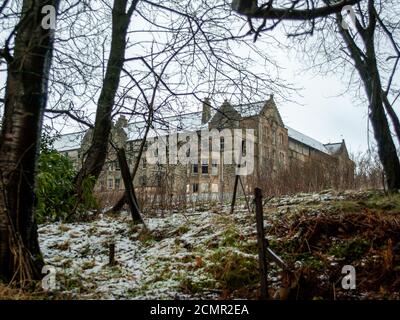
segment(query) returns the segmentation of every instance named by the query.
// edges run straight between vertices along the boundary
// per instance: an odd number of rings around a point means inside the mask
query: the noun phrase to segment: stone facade
[[[227,100],[212,114],[212,106],[206,98],[201,111],[164,119],[164,124],[159,126],[158,130],[152,130],[147,140],[145,150],[158,138],[169,141],[170,134],[163,134],[161,128],[167,126],[171,134],[175,132],[190,132],[200,134],[201,130],[217,129],[220,133],[225,129],[241,129],[244,133],[246,129],[254,129],[254,172],[250,175],[242,176],[244,187],[249,192],[255,187],[278,176],[283,171],[294,165],[314,161],[322,168],[322,175],[327,179],[336,179],[334,186],[342,187],[351,180],[354,173],[354,164],[349,158],[344,140],[339,143],[325,145],[284,125],[272,95],[267,101],[242,105],[231,105]],[[156,195],[160,197],[200,197],[212,199],[219,199],[224,196],[229,197],[233,189],[236,165],[219,163],[213,159],[212,150],[207,159],[198,158],[198,162],[186,164],[167,164],[163,163],[149,164],[146,155],[142,156],[134,181],[134,185],[138,193]],[[144,128],[145,123],[128,123],[122,116],[111,129],[113,142],[125,146],[130,169],[134,166],[142,139],[138,134]],[[55,144],[56,149],[72,158],[78,168],[90,141],[91,132],[89,132],[62,136]],[[95,189],[101,192],[124,189],[117,159],[110,147],[106,164]],[[225,150],[223,136],[220,137],[220,157]]]

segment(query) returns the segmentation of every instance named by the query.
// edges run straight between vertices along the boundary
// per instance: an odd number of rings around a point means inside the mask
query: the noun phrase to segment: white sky
[[[367,106],[361,106],[355,103],[352,93],[342,94],[345,90],[346,86],[346,79],[339,79],[339,76],[315,76],[309,72],[301,72],[301,67],[299,61],[288,62],[284,51],[279,59],[287,62],[287,68],[284,72],[285,78],[290,81],[297,87],[302,87],[301,94],[297,100],[301,105],[289,102],[284,102],[278,105],[281,115],[285,124],[324,143],[339,142],[344,138],[349,152],[365,151],[368,147],[367,128]]]

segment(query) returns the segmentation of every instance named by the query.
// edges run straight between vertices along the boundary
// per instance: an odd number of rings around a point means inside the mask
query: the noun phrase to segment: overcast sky
[[[289,102],[284,102],[278,106],[282,117],[285,124],[324,143],[339,142],[344,138],[349,152],[365,151],[368,148],[367,129],[367,107],[355,103],[353,96],[351,92],[341,95],[346,89],[346,83],[345,79],[339,79],[339,76],[315,76],[308,72],[301,72],[301,68],[298,61],[287,62],[288,68],[285,70],[286,78],[298,87],[302,87],[301,96],[298,101],[303,105]],[[287,60],[282,54],[281,60]]]

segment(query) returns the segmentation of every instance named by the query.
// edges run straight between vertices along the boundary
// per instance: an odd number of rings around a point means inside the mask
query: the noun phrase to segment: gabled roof
[[[148,134],[147,138],[152,138],[173,133],[188,131],[196,131],[208,128],[208,124],[202,124],[202,112],[198,111],[179,115],[166,117],[154,123]],[[54,141],[54,147],[59,151],[75,150],[80,148],[85,132],[78,132],[80,133],[64,134]],[[266,101],[251,103],[232,106],[243,117],[257,116],[262,110],[266,103]],[[127,140],[130,141],[141,139],[144,134],[146,126],[146,121],[137,121],[135,122],[128,123],[128,126],[124,129],[127,135]]]
[[[173,133],[177,133],[187,131],[196,131],[208,128],[207,124],[201,124],[202,116],[202,112],[193,112],[191,113],[183,114],[175,116],[166,117],[158,121],[152,123],[152,127],[149,131],[147,138],[153,138],[157,136],[167,135]],[[130,141],[141,139],[143,138],[144,133],[146,126],[146,121],[141,121],[137,122],[128,123],[128,127],[124,129],[128,136],[127,140]]]
[[[241,116],[242,117],[250,117],[259,115],[263,109],[267,101],[260,101],[258,102],[251,103],[245,104],[233,105],[233,107]]]
[[[315,149],[327,154],[330,154],[327,148],[325,148],[324,144],[304,134],[303,134],[296,130],[287,126],[284,127],[288,130],[288,137],[292,139],[300,142]]]
[[[158,121],[154,122],[147,136],[149,138],[187,131],[197,131],[208,128],[208,123],[202,125],[202,111],[195,112],[166,117]],[[341,143],[329,144],[325,145],[318,141],[292,128],[285,126],[288,131],[289,138],[295,140],[324,153],[332,155],[340,150]],[[241,117],[250,117],[260,115],[264,110],[268,110],[271,106],[276,113],[279,121],[283,123],[272,96],[269,100],[246,104],[236,105],[232,106],[235,111],[239,113]],[[62,151],[75,150],[80,148],[85,132],[80,132],[71,134],[61,135],[54,143],[55,149]],[[146,125],[145,121],[130,122],[124,129],[127,135],[127,140],[132,141],[142,139],[145,131]]]
[[[329,143],[324,145],[325,147],[331,155],[333,155],[339,153],[342,146],[342,143]]]

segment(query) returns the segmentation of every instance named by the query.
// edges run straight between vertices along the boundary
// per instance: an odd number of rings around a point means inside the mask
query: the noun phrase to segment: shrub
[[[36,189],[37,204],[36,209],[36,216],[38,223],[54,221],[65,221],[74,208],[76,201],[74,190],[74,178],[76,174],[71,160],[57,151],[46,147],[42,151],[39,157],[38,170]],[[87,210],[96,206],[96,202],[91,192],[84,192],[82,203],[78,206],[77,216],[81,217],[87,213]],[[90,179],[84,183],[84,189],[89,190],[94,179]]]
[[[38,170],[36,191],[37,201],[36,216],[39,223],[42,223],[47,221],[64,220],[72,210],[75,203],[75,199],[73,196],[73,181],[75,174],[71,160],[67,157],[54,150],[46,150],[40,154]]]

